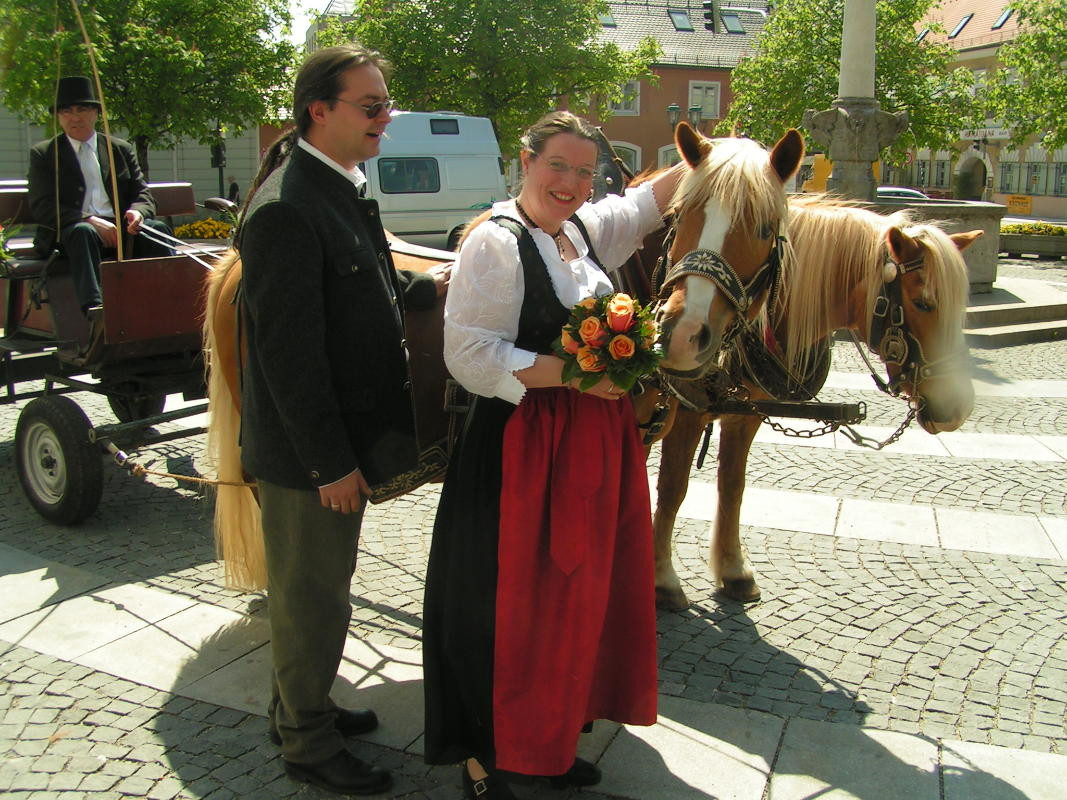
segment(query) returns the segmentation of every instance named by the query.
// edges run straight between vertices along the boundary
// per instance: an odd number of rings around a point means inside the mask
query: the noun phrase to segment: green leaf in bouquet
[[[583,376],[579,384],[579,389],[584,392],[593,388],[603,377],[603,373],[582,373]]]

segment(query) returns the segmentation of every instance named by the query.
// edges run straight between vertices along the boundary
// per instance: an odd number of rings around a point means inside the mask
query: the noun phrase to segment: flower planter
[[[1022,254],[1031,254],[1046,257],[1062,257],[1067,256],[1067,236],[1038,235],[1026,234],[1008,234],[1000,233],[999,251],[1007,254],[1011,257],[1017,257]]]

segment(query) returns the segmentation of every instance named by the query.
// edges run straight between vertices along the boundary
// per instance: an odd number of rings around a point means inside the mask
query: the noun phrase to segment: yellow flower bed
[[[178,226],[175,231],[175,237],[186,239],[228,239],[232,234],[232,228],[230,224],[214,218],[207,218]]]
[[[1007,234],[1041,235],[1056,236],[1067,236],[1067,227],[1060,225],[1041,221],[1035,222],[1001,225],[1000,233]]]

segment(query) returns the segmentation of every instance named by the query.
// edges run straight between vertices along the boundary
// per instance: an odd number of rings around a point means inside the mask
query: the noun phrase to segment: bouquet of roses
[[[593,387],[606,374],[620,390],[629,391],[638,379],[653,372],[662,356],[656,341],[658,332],[650,313],[625,293],[617,293],[596,298],[588,298],[575,305],[552,348],[564,361],[562,379],[564,383],[580,377],[579,389],[585,391]]]

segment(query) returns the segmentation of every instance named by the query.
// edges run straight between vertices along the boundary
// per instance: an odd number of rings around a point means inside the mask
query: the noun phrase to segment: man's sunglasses
[[[334,97],[333,99],[364,111],[369,119],[374,119],[380,115],[383,109],[390,112],[395,106],[395,101],[391,98],[368,105],[361,104],[338,97]]]

